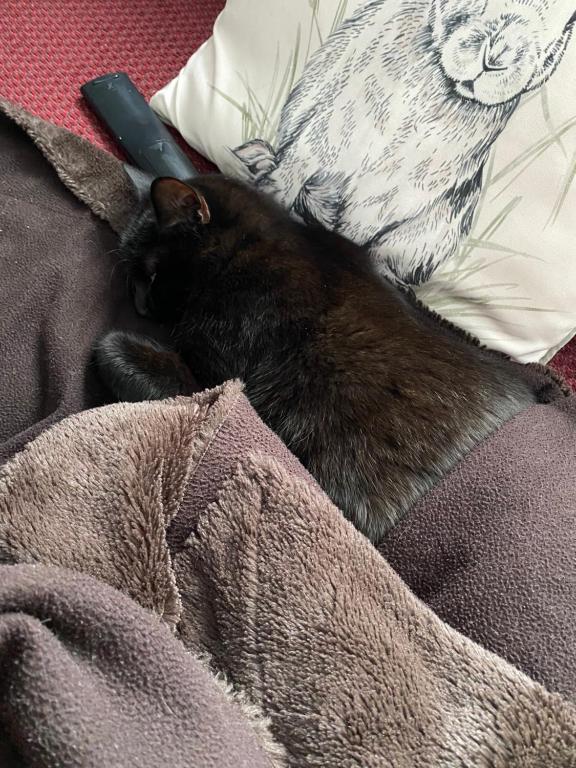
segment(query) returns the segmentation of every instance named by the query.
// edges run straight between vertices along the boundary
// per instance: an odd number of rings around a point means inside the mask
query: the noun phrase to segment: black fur
[[[174,346],[203,387],[213,386],[229,378],[242,378],[250,401],[265,422],[278,433],[350,519],[375,542],[474,445],[536,399],[514,363],[479,346],[420,307],[415,300],[375,275],[366,252],[338,235],[296,222],[267,198],[237,182],[210,176],[194,180],[195,193],[172,179],[153,184],[154,209],[141,212],[123,236],[121,248],[139,306],[169,328]],[[114,335],[101,340],[96,353],[103,376],[119,398],[129,400],[183,393],[189,385],[185,369],[152,342]],[[201,205],[210,212],[209,223],[200,222]]]

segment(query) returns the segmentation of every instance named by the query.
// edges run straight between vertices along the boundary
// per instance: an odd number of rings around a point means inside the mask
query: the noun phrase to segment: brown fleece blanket
[[[42,434],[6,466],[0,478],[0,557],[6,562],[48,564],[87,573],[126,593],[175,628],[190,651],[211,655],[213,668],[226,674],[271,719],[272,734],[286,747],[290,766],[388,766],[392,768],[442,766],[480,766],[555,767],[576,765],[576,710],[567,701],[541,687],[512,666],[449,628],[416,598],[374,548],[342,516],[301,467],[256,416],[235,383],[194,397],[157,403],[115,405],[72,416]],[[65,686],[61,695],[75,694]]]
[[[500,654],[550,689],[576,699],[576,396],[566,397],[559,394],[554,404],[533,406],[514,418],[462,460],[413,510],[387,537],[379,549],[407,583],[440,617],[474,640]]]
[[[128,300],[120,270],[114,270],[116,238],[112,230],[76,198],[91,200],[94,211],[119,227],[132,201],[120,162],[78,138],[0,100],[0,266],[0,464],[48,426],[75,412],[104,403],[105,396],[89,363],[93,339],[110,327],[126,327],[146,331],[143,321],[136,316]],[[36,141],[51,163],[38,151],[30,137]],[[55,168],[69,188],[61,183]],[[19,128],[14,119],[27,130]]]
[[[201,663],[188,654],[171,632],[155,617],[124,596],[97,580],[61,569],[30,565],[0,565],[0,764],[4,768],[30,766],[41,768],[124,768],[128,766],[184,768],[272,768],[280,765],[278,748],[267,754],[271,741],[258,742],[266,725],[256,723],[247,707],[234,700]]]
[[[11,230],[9,264],[15,268],[6,297],[14,313],[26,297],[11,298],[24,272],[38,291],[46,281],[36,275],[37,265],[50,262],[50,291],[40,292],[12,324],[8,359],[15,373],[1,381],[5,458],[37,434],[42,435],[6,467],[0,490],[0,561],[51,563],[87,573],[125,592],[172,626],[191,649],[211,654],[215,668],[228,673],[272,718],[274,734],[287,746],[290,765],[491,766],[576,766],[574,709],[564,700],[550,694],[502,660],[461,637],[416,600],[381,557],[348,525],[279,441],[263,427],[234,386],[187,401],[133,406],[115,406],[69,419],[41,434],[65,415],[97,403],[103,396],[84,377],[89,346],[98,330],[119,322],[115,312],[134,322],[117,285],[113,301],[103,287],[116,279],[106,255],[109,232],[68,196],[66,216],[42,238],[51,216],[33,225],[23,216]],[[573,526],[553,542],[554,558],[538,572],[544,597],[533,612],[517,611],[518,629],[504,622],[503,652],[551,687],[573,694],[573,649],[569,637],[573,625]],[[99,215],[121,222],[128,206],[127,192],[116,162],[70,136],[7,105],[3,107],[29,131],[67,185]],[[554,579],[568,582],[546,642],[553,663],[542,664],[542,648],[528,636],[528,653],[510,654],[536,627]],[[535,590],[529,561],[524,570],[508,568],[522,550],[511,547],[486,562],[501,569],[491,583],[501,587],[510,571],[512,606],[519,589]],[[37,180],[38,168],[30,167],[18,203],[33,198],[49,209],[47,177]],[[482,577],[482,558],[491,548],[470,545],[477,537],[491,541],[477,514],[476,527],[465,530],[473,556],[460,562],[462,570],[472,563]],[[75,227],[78,215],[91,225],[64,253],[64,268],[50,252],[68,245],[63,233]],[[490,591],[472,589],[459,604],[477,603],[465,616],[480,616]],[[436,531],[422,515],[415,517],[424,547],[433,548]],[[18,271],[22,234],[27,225],[34,229]],[[31,366],[21,337],[35,342],[41,340]],[[548,552],[533,547],[529,554],[546,562]],[[20,144],[26,144],[29,163],[34,152],[26,138],[16,132]],[[53,183],[50,197],[66,193]],[[83,303],[74,298],[84,284]],[[46,365],[56,361],[60,377]],[[436,573],[449,582],[436,560]],[[515,507],[515,524],[524,522]],[[100,251],[106,267],[96,263]]]

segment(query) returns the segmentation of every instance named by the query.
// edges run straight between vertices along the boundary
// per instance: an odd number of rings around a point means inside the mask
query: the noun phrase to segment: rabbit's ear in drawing
[[[445,33],[445,29],[443,21],[443,9],[446,3],[446,0],[431,0],[431,5],[429,17],[430,21],[430,26],[432,33],[432,37],[437,46],[442,42]]]
[[[551,76],[562,59],[567,46],[571,38],[576,22],[576,10],[570,18],[565,27],[560,37],[553,41],[545,50],[542,57],[542,62],[535,72],[533,77],[526,90],[533,90],[544,84]]]
[[[232,150],[236,158],[239,159],[254,180],[257,180],[277,167],[277,159],[275,151],[271,145],[265,141],[260,139],[254,139]]]
[[[431,0],[429,15],[429,22],[433,40],[436,45],[441,45],[452,31],[457,27],[466,23],[470,17],[481,15],[487,5],[487,0]]]

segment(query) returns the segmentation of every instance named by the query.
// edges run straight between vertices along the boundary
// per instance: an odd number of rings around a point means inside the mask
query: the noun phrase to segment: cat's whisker
[[[119,268],[124,268],[129,262],[129,258],[121,258],[116,261],[113,265],[111,269],[109,280],[109,284],[111,284],[115,277],[116,273]],[[107,255],[111,255],[114,253],[120,252],[120,249],[116,249],[107,253]]]

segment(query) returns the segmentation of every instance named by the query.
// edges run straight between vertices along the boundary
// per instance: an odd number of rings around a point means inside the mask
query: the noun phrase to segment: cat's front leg
[[[123,331],[112,331],[101,338],[94,347],[94,357],[100,378],[116,399],[122,402],[134,402],[163,399],[180,395],[189,395],[199,390],[190,370],[177,353],[164,347],[154,340]]]

